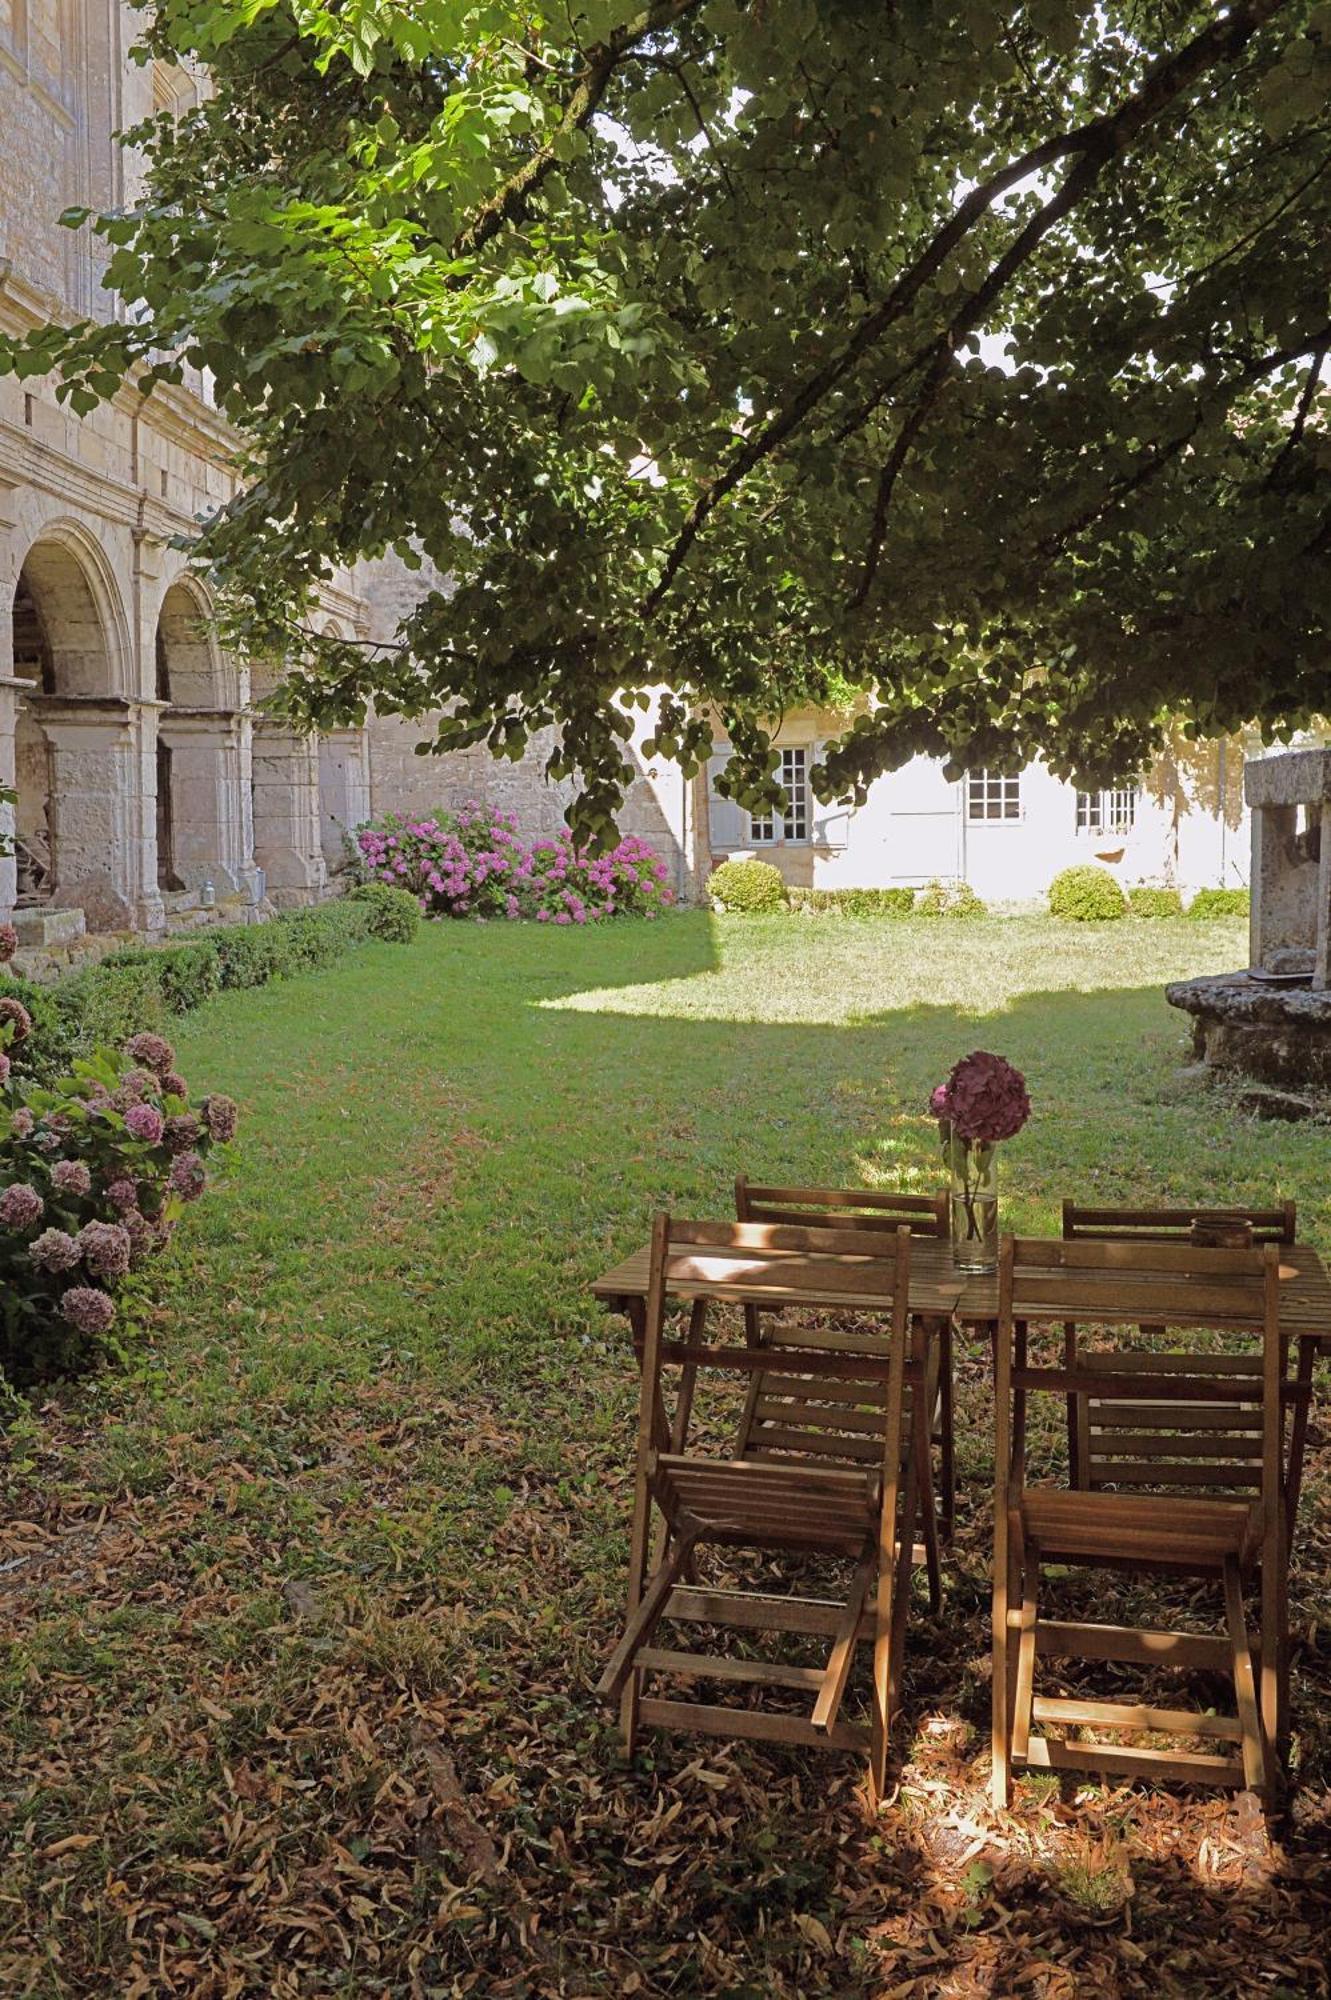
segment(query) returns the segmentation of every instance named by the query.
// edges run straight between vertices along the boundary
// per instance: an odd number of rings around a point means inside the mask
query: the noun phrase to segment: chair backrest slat
[[[1253,1244],[1277,1243],[1292,1244],[1296,1239],[1297,1210],[1294,1201],[1268,1207],[1162,1207],[1156,1208],[1092,1207],[1065,1200],[1062,1205],[1062,1234],[1067,1239],[1123,1240],[1140,1241],[1188,1239],[1194,1223],[1220,1225],[1238,1220],[1250,1224]]]
[[[781,1224],[762,1221],[694,1220],[672,1220],[670,1238],[672,1252],[691,1247],[741,1252],[791,1252],[838,1257],[867,1256],[891,1268],[895,1254],[895,1237],[904,1225],[895,1224],[891,1236],[850,1225],[829,1226],[820,1217],[812,1224]]]
[[[891,1232],[905,1224],[914,1235],[945,1237],[948,1231],[947,1193],[914,1194],[883,1190],[779,1186],[751,1183],[744,1174],[736,1177],[736,1214],[742,1220],[756,1223],[797,1224],[871,1232]]]

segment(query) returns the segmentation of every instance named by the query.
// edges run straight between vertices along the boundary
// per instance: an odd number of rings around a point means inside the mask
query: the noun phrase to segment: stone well
[[[1315,1099],[1331,1097],[1331,747],[1290,751],[1247,764],[1244,791],[1253,816],[1249,966],[1230,974],[1175,983],[1165,990],[1168,1001],[1193,1016],[1195,1053],[1209,1066],[1243,1075],[1288,1094],[1287,1110],[1316,1109]]]

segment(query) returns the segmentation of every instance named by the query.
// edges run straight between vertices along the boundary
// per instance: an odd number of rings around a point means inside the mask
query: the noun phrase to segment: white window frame
[[[810,844],[811,808],[809,781],[811,747],[806,745],[782,746],[777,777],[787,795],[788,805],[784,812],[774,808],[759,816],[750,815],[748,823],[750,845],[755,847],[782,844]]]
[[[996,826],[1017,824],[1025,817],[1021,788],[1022,773],[1005,773],[986,767],[966,772],[965,815],[968,826]],[[997,805],[997,810],[989,810],[990,805]]]
[[[1140,784],[1124,782],[1095,791],[1077,790],[1075,800],[1075,825],[1077,833],[1099,838],[1116,836],[1123,837],[1134,831],[1141,794]]]

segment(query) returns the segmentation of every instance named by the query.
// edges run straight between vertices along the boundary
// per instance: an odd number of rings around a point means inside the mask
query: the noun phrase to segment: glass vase
[[[998,1237],[997,1144],[963,1139],[951,1134],[946,1150],[950,1173],[950,1221],[953,1262],[958,1270],[971,1273],[995,1272],[998,1265]]]

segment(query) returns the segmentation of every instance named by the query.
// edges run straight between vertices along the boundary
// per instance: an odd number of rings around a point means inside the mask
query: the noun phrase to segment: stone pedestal
[[[266,894],[278,910],[317,901],[327,891],[327,872],[322,849],[319,788],[319,750],[316,738],[298,733],[279,720],[258,715],[252,732],[254,858],[266,877]]]
[[[367,734],[362,727],[330,730],[319,737],[319,776],[321,823],[321,846],[327,870],[333,875],[349,865],[347,840],[370,816],[370,782]]]
[[[175,872],[187,890],[196,891],[211,879],[219,900],[234,893],[253,901],[257,893],[257,873],[253,856],[248,775],[248,726],[239,714],[226,710],[182,709],[170,706],[159,715],[158,738],[171,753],[172,861]]]
[[[1331,986],[1331,749],[1298,750],[1248,763],[1245,774],[1245,793],[1252,812],[1250,963],[1255,968],[1275,969],[1275,954],[1302,950],[1310,953],[1314,990]]]
[[[1232,974],[1177,983],[1165,989],[1168,1002],[1193,1016],[1195,1054],[1210,1067],[1243,1075],[1280,1095],[1274,1115],[1295,1116],[1323,1110],[1331,1094],[1331,748],[1310,748],[1249,762],[1245,772],[1245,794],[1252,811],[1250,968]],[[1249,1108],[1262,1110],[1262,1091],[1255,1091]]]

